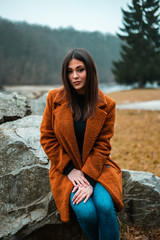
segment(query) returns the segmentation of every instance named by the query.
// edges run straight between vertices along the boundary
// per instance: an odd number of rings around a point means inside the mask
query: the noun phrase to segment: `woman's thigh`
[[[101,184],[97,182],[94,188],[93,194],[92,198],[94,203],[97,210],[100,211],[104,212],[105,214],[110,213],[116,214],[115,207],[114,208],[114,203],[110,194]]]
[[[74,193],[71,193],[70,198],[70,204],[76,215],[78,220],[81,219],[87,220],[90,219],[95,219],[97,222],[97,214],[95,206],[93,201],[91,197],[90,197],[86,203],[84,203],[84,200],[82,201],[78,204],[73,205],[72,199],[74,195]]]

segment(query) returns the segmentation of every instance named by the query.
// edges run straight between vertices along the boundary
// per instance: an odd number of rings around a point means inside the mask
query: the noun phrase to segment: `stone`
[[[129,225],[134,225],[140,227],[145,230],[150,229],[158,229],[160,226],[160,178],[151,173],[147,172],[137,171],[122,170],[123,178],[123,196],[124,208],[120,214],[119,215],[120,220],[124,223],[128,224]]]
[[[42,96],[37,99],[30,99],[29,101],[31,106],[32,112],[34,115],[43,115],[44,110],[46,105],[46,101],[48,94],[48,92],[42,95]]]
[[[0,124],[2,124],[2,123],[15,120],[31,114],[31,108],[28,101],[26,97],[15,94],[8,94],[0,92]]]
[[[35,164],[40,164],[44,165],[48,164],[48,159],[40,145],[39,138],[40,140],[40,125],[43,117],[37,116],[32,115],[15,121],[5,123],[0,125],[0,153],[1,151],[0,160],[0,175],[5,174],[16,171],[19,171],[22,167],[31,166]]]
[[[42,96],[42,95],[50,90],[62,87],[62,85],[58,85],[60,84],[56,85],[27,85],[11,86],[3,86],[3,91],[7,92],[8,93],[13,93],[13,92],[26,97],[29,99],[36,99]]]
[[[49,178],[49,161],[42,148],[39,141],[40,137],[40,124],[42,120],[42,116],[37,116],[31,115],[18,120],[4,123],[0,125],[0,191],[0,239],[6,240],[39,239],[45,239],[46,234],[48,240],[52,238],[53,239],[75,240],[86,239],[75,218],[71,218],[73,219],[71,223],[67,224],[62,223],[59,217],[59,214],[56,208],[50,187]],[[50,232],[48,232],[49,229],[54,229]]]

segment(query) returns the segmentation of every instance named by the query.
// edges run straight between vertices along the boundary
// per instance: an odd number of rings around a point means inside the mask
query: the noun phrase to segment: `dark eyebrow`
[[[77,69],[82,67],[85,68],[85,66],[84,65],[80,65],[75,68]],[[69,67],[68,67],[68,69],[73,69]]]

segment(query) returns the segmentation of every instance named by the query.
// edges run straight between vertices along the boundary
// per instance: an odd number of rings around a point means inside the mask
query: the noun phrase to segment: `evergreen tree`
[[[159,67],[160,59],[160,49],[159,16],[159,0],[132,0],[132,5],[128,5],[129,11],[122,10],[123,14],[123,22],[124,28],[120,28],[120,29],[124,35],[118,34],[119,38],[123,41],[121,55],[121,60],[113,63],[114,67],[113,72],[118,83],[122,83],[129,84],[138,83],[139,87],[143,87],[147,81],[152,82],[156,80],[160,79],[160,71]]]
[[[145,11],[146,22],[145,29],[145,34],[148,41],[148,67],[146,73],[151,83],[152,81],[158,80],[160,81],[160,35],[160,28],[159,24],[160,20],[159,21],[160,8],[160,4],[159,0],[148,0],[144,3]]]

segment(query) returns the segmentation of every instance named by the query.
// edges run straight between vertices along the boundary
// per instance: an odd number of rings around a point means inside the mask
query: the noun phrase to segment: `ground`
[[[113,159],[119,164],[121,168],[125,169],[141,171],[147,171],[151,172],[160,177],[160,149],[159,145],[160,141],[160,111],[132,110],[117,110],[116,113],[115,134],[111,141],[112,145],[112,150],[111,154]],[[117,104],[127,102],[143,101],[152,100],[160,100],[160,90],[152,89],[144,89],[140,90],[133,90],[107,94],[109,96],[116,100]]]
[[[119,164],[121,168],[125,169],[141,171],[147,171],[152,173],[160,177],[160,146],[159,148],[160,140],[160,111],[131,110],[117,110],[116,115],[115,134],[111,141],[112,145],[112,150],[111,155],[113,160],[114,160]],[[160,89],[139,89],[133,90],[117,92],[108,94],[107,95],[116,100],[117,104],[137,102],[141,101],[160,100]],[[160,239],[160,230],[144,232],[137,228],[124,225],[120,224],[121,234],[121,240],[156,240]]]
[[[107,95],[116,100],[117,104],[122,104],[144,101],[156,100],[160,100],[160,89],[132,89],[134,90],[130,90],[117,92],[107,94]]]

